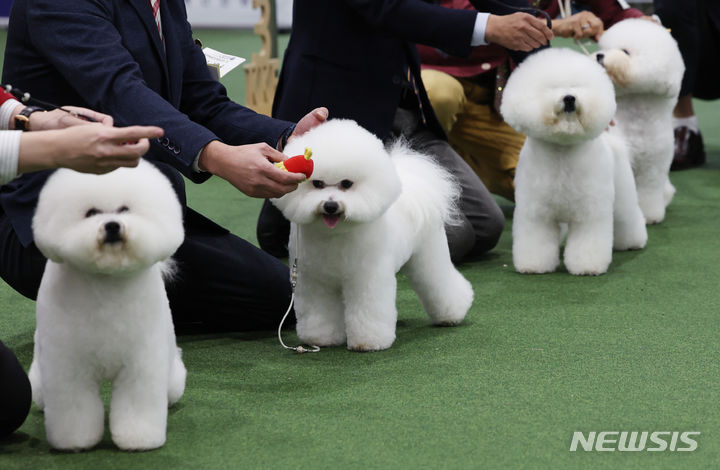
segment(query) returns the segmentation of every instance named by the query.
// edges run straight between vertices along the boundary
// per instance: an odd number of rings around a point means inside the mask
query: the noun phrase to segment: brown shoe
[[[674,153],[674,158],[671,166],[671,170],[679,170],[686,169],[704,164],[706,160],[704,145],[700,132],[695,132],[684,126],[674,129],[675,146]]]

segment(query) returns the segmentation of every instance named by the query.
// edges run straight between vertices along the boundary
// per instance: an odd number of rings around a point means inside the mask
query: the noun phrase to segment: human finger
[[[542,34],[545,40],[541,40],[542,45],[544,45],[555,37],[552,31],[547,25],[546,21],[535,17],[531,17],[532,23],[531,21],[531,26]]]
[[[162,128],[155,126],[128,126],[130,127],[113,128],[110,140],[115,143],[119,143],[134,142],[144,138],[145,139],[158,138],[165,134]]]
[[[104,125],[108,126],[112,126],[114,122],[113,118],[106,114],[102,113],[86,108],[74,106],[63,106],[62,109],[66,110],[71,112],[69,114],[82,120],[86,122],[98,122]]]
[[[530,26],[524,29],[525,36],[522,41],[527,45],[534,49],[542,46],[546,44],[546,40],[544,34],[538,29],[536,29],[535,25],[528,25]]]

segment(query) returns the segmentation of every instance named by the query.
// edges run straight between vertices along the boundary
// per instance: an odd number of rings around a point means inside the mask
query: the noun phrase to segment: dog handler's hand
[[[60,109],[44,112],[35,112],[30,115],[29,120],[29,130],[35,131],[61,129],[78,125],[87,124],[91,122],[82,117],[90,118],[104,125],[109,126],[113,126],[113,119],[111,116],[85,108],[73,106],[64,106],[65,111]],[[20,104],[13,112],[13,116],[20,112],[25,106]],[[13,124],[13,118],[9,122]]]
[[[305,176],[301,174],[287,172],[275,167],[272,163],[284,160],[287,156],[265,143],[261,143],[237,146],[230,146],[217,141],[211,141],[203,150],[198,161],[198,165],[202,170],[207,171],[226,180],[239,190],[248,196],[260,198],[276,198],[296,189],[298,184],[304,180]]]
[[[552,25],[552,30],[555,35],[562,37],[578,39],[587,38],[592,38],[597,42],[604,31],[603,22],[595,15],[588,11],[582,11],[564,19],[553,20]]]
[[[488,43],[497,44],[511,50],[530,51],[547,44],[553,37],[553,33],[547,26],[546,22],[529,14],[520,12],[501,16],[495,15],[490,15],[486,27],[485,38]]]
[[[323,107],[316,108],[299,120],[293,132],[288,140],[289,141],[295,137],[302,135],[311,129],[323,123],[327,120],[329,113],[327,108]]]
[[[161,137],[165,132],[160,128],[152,126],[134,126],[122,128],[111,127],[100,123],[87,124],[66,129],[23,133],[21,137],[18,167],[18,173],[34,171],[51,168],[63,167],[82,172],[99,174],[106,173],[120,167],[135,167],[149,148],[149,139]]]

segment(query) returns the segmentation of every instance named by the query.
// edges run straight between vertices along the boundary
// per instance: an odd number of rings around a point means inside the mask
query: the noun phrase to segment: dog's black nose
[[[119,223],[114,221],[111,221],[106,223],[104,227],[105,231],[105,236],[104,243],[109,244],[118,242],[122,241],[121,231],[121,227]]]
[[[576,100],[574,96],[570,95],[567,95],[563,97],[564,107],[564,112],[569,113],[574,112],[576,108],[575,102]]]
[[[596,59],[598,63],[602,64],[604,59],[604,54],[602,53],[597,53],[596,55]]]
[[[328,201],[323,204],[323,209],[326,214],[333,214],[337,212],[339,208],[339,204],[337,202],[333,201]]]

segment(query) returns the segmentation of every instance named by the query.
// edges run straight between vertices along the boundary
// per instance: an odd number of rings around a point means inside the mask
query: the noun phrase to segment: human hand
[[[552,20],[552,30],[554,34],[561,37],[578,39],[587,38],[592,38],[597,42],[604,31],[603,22],[595,15],[588,11],[583,11],[563,19]]]
[[[319,107],[307,114],[302,118],[298,122],[293,132],[289,138],[288,142],[294,138],[303,134],[315,127],[323,123],[327,120],[329,113],[327,108],[323,107]]]
[[[303,174],[291,173],[278,168],[272,163],[282,161],[287,157],[266,143],[235,146],[230,146],[217,141],[212,141],[202,150],[198,163],[199,167],[226,180],[239,190],[248,196],[260,198],[276,198],[296,189],[298,184],[306,178]]]
[[[72,106],[64,106],[63,109],[56,109],[45,112],[35,112],[30,115],[28,130],[35,131],[61,129],[77,125],[86,124],[90,122],[83,117],[91,118],[104,125],[109,126],[113,126],[113,119],[111,116],[85,108]],[[20,112],[25,106],[21,105],[14,110],[10,122],[13,122],[14,116]]]
[[[136,126],[117,128],[98,123],[91,123],[86,125],[70,127],[66,129],[38,132],[23,133],[21,137],[18,172],[22,173],[44,169],[62,167],[82,172],[99,174],[106,173],[120,167],[134,167],[149,148],[149,139],[161,137],[165,132],[160,128],[152,126]]]
[[[547,44],[553,37],[553,32],[547,27],[546,22],[526,13],[517,12],[512,14],[500,16],[496,15],[490,15],[486,27],[485,38],[487,42],[497,44],[511,50],[518,50],[527,52]]]

